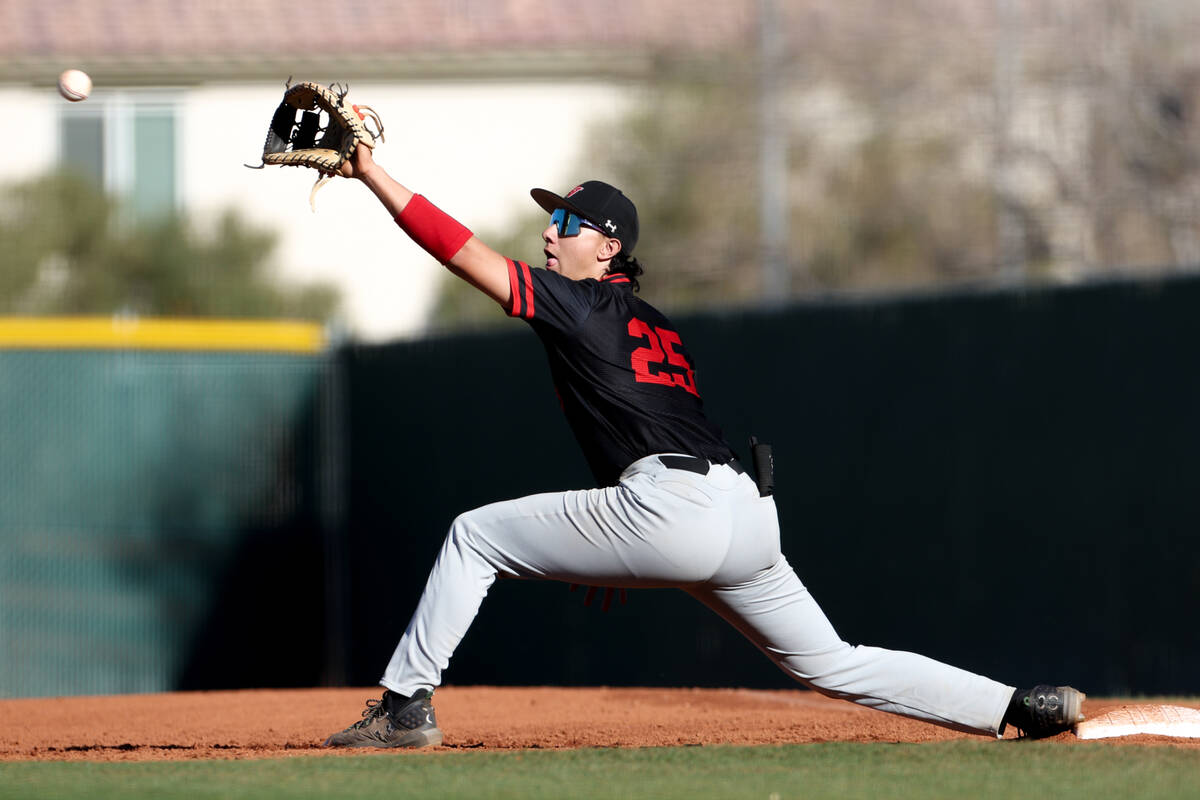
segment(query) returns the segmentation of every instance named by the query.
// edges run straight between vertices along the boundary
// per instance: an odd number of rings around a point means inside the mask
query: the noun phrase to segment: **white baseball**
[[[82,101],[88,97],[93,87],[92,80],[88,74],[78,69],[67,69],[60,74],[58,81],[58,89],[61,95],[68,100],[74,102]]]

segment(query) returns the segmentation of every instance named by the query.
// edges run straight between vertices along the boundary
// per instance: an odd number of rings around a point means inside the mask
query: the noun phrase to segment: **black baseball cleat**
[[[1018,690],[1014,692],[999,731],[1001,736],[1008,724],[1020,730],[1023,738],[1038,739],[1053,736],[1068,730],[1084,718],[1081,704],[1087,695],[1071,687],[1054,687],[1047,685],[1039,685],[1025,691]]]
[[[327,747],[415,748],[438,745],[443,742],[443,734],[437,726],[435,712],[430,702],[432,694],[425,690],[417,690],[410,698],[385,690],[381,700],[369,699],[362,714],[363,719],[340,732],[330,735],[323,744]]]

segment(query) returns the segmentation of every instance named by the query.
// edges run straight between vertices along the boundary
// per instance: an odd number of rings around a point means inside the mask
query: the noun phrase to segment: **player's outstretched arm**
[[[343,163],[339,172],[346,177],[357,178],[372,191],[392,216],[414,240],[437,258],[451,271],[491,297],[507,310],[512,302],[507,260],[449,217],[391,177],[372,157],[370,148],[360,144],[353,157]]]

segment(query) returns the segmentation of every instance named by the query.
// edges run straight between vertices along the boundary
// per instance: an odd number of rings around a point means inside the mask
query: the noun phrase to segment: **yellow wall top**
[[[123,349],[213,351],[251,351],[317,353],[325,348],[324,328],[316,323],[285,320],[248,320],[173,318],[144,318],[129,316],[106,317],[0,317],[0,349]]]

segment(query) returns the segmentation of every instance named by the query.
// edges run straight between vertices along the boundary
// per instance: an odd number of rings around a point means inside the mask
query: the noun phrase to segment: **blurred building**
[[[371,196],[359,187],[336,182],[318,194],[316,215],[307,208],[311,172],[277,168],[255,173],[268,120],[287,79],[349,83],[353,99],[374,106],[386,124],[388,139],[376,156],[395,176],[497,243],[537,236],[530,186],[568,187],[584,176],[612,180],[632,192],[644,221],[638,256],[648,264],[645,288],[670,313],[712,306],[773,304],[828,293],[1075,282],[1113,274],[1149,276],[1197,269],[1200,258],[1200,5],[1193,0],[912,0],[727,0],[702,10],[682,0],[623,0],[567,7],[544,0],[473,0],[324,4],[270,0],[189,5],[161,0],[41,3],[9,0],[0,6],[0,101],[20,113],[22,159],[0,162],[0,184],[72,164],[149,214],[173,205],[203,220],[227,205],[284,236],[276,267],[289,282],[329,280],[342,287],[349,330],[360,339],[385,339],[423,331],[443,271],[392,228]],[[88,70],[97,84],[92,99],[72,105],[53,92],[55,77],[68,66]]]
[[[383,339],[419,331],[443,271],[392,227],[374,199],[362,187],[335,183],[318,194],[316,214],[307,206],[313,172],[287,169],[249,170],[243,164],[259,164],[266,127],[288,79],[349,84],[353,100],[376,108],[385,123],[387,140],[376,157],[397,177],[478,231],[494,230],[534,208],[527,191],[535,185],[564,188],[586,176],[576,175],[582,135],[590,121],[622,110],[653,70],[655,51],[710,47],[742,34],[753,7],[749,0],[723,3],[698,15],[686,2],[584,4],[570,7],[526,0],[433,2],[324,3],[253,0],[188,4],[164,0],[79,0],[50,4],[33,0],[8,0],[0,5],[0,103],[12,112],[21,157],[0,162],[0,184],[41,174],[66,164],[128,198],[138,213],[153,214],[165,207],[181,208],[203,220],[228,206],[283,235],[276,266],[288,282],[331,281],[343,290],[347,327],[360,339]],[[82,103],[68,103],[53,89],[59,72],[69,67],[87,71],[96,83],[93,95]]]

